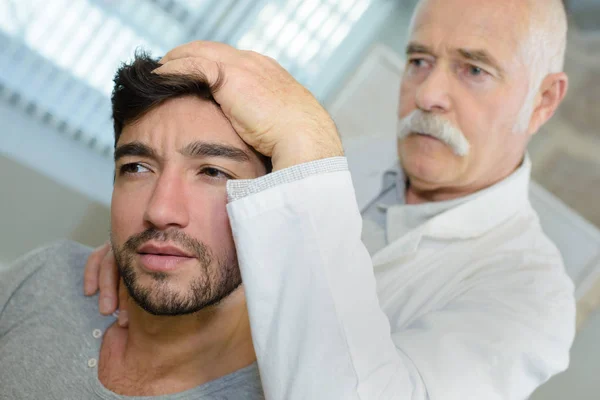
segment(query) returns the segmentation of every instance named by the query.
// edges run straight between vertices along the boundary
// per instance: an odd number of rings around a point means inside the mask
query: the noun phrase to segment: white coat
[[[280,400],[312,399],[343,400],[407,399],[458,400],[525,399],[549,377],[567,368],[575,327],[575,303],[572,283],[566,274],[558,250],[542,232],[538,219],[528,200],[529,166],[470,200],[435,217],[400,237],[371,258],[361,241],[361,219],[345,158],[333,158],[297,166],[254,180],[228,182],[229,213],[247,298],[252,334],[266,398]]]

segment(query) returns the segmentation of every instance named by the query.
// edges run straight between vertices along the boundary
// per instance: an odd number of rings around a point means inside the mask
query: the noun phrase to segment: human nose
[[[144,217],[145,222],[160,230],[164,230],[171,227],[183,228],[189,223],[189,212],[186,200],[186,191],[184,179],[175,173],[164,174],[164,172],[157,181],[146,209]]]
[[[420,84],[417,90],[416,101],[418,108],[424,111],[431,112],[447,112],[451,106],[449,91],[450,82],[448,76],[442,65],[439,65],[434,68]]]

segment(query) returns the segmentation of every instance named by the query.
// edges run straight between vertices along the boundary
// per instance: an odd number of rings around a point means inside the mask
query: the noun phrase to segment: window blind
[[[363,52],[365,44],[345,43],[351,33],[358,30],[365,34],[376,30],[386,13],[382,10],[392,0],[86,0],[0,0],[0,93],[4,99],[66,135],[107,156],[112,155],[113,133],[110,111],[110,96],[114,72],[120,63],[131,58],[136,48],[144,48],[158,57],[174,46],[197,39],[225,42],[240,48],[258,51],[274,58],[320,98],[327,95],[327,85],[318,79],[326,72],[337,71],[341,74],[350,55]],[[381,11],[365,18],[369,11],[377,8]],[[344,57],[338,56],[345,42]]]

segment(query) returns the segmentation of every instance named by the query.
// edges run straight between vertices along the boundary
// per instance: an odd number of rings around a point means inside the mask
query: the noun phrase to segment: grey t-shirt
[[[41,399],[72,400],[105,399],[143,399],[158,398],[170,400],[206,399],[215,400],[237,399],[250,400],[264,399],[256,363],[233,373],[189,390],[175,394],[156,397],[134,397],[117,395],[104,387],[98,379],[97,365],[103,332],[116,320],[114,316],[105,317],[99,314],[96,297],[84,297],[83,292],[83,271],[90,249],[72,242],[63,241],[35,251],[19,260],[7,270],[0,272],[0,400]]]

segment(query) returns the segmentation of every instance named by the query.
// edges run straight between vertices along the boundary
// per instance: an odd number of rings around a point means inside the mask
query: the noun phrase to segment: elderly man
[[[98,315],[95,300],[84,297],[80,289],[83,279],[83,266],[91,251],[78,244],[63,242],[37,251],[25,257],[0,276],[0,399],[129,399],[133,396],[158,396],[162,399],[264,399],[252,342],[245,298],[232,236],[225,208],[227,179],[253,179],[270,171],[270,161],[256,153],[242,141],[210,96],[218,86],[197,81],[195,77],[152,74],[159,64],[146,56],[138,55],[133,63],[122,67],[116,75],[113,96],[113,112],[115,131],[115,178],[111,211],[111,239],[123,281],[132,300],[128,307],[130,319],[128,330],[114,324],[115,318]]]
[[[164,58],[159,73],[201,70],[214,80],[218,64],[225,68],[225,81],[215,97],[241,138],[261,153],[272,157],[274,172],[262,178],[228,182],[228,210],[247,298],[253,340],[266,397],[273,399],[523,399],[554,374],[566,369],[574,331],[575,306],[572,283],[565,273],[559,252],[543,233],[528,198],[530,163],[525,150],[531,136],[552,116],[567,91],[567,77],[562,71],[567,28],[564,8],[559,0],[424,0],[419,3],[411,23],[406,66],[400,92],[398,152],[401,166],[395,183],[376,200],[388,207],[368,207],[361,218],[333,122],[310,95],[288,79],[272,60],[217,44],[197,42],[175,49]],[[101,247],[90,261],[88,291],[94,291],[98,265],[106,250]],[[108,279],[104,291],[112,294],[114,308],[114,280]],[[112,276],[110,262],[104,263],[103,276]]]

